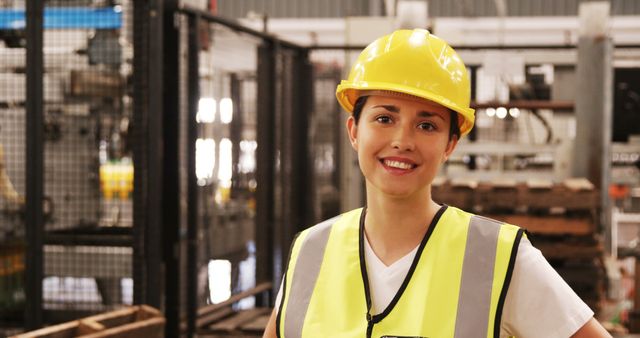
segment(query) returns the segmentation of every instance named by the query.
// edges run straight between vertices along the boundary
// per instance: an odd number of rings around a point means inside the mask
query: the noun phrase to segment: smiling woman
[[[367,93],[369,98],[363,108],[360,123],[356,123],[355,118],[351,118],[346,122],[352,146],[357,153],[361,169],[366,179],[368,191],[374,189],[396,197],[410,197],[420,202],[430,200],[430,185],[440,166],[454,149],[457,142],[457,137],[449,138],[450,114],[448,108],[420,99],[386,94],[382,92]],[[370,206],[373,196],[367,195]]]
[[[470,85],[465,65],[447,43],[424,29],[396,31],[375,41],[362,52],[347,80],[342,81],[336,92],[338,102],[351,114],[346,123],[348,135],[366,182],[367,206],[340,215],[301,232],[295,241],[274,312],[266,329],[264,337],[454,337],[459,338],[516,337],[610,337],[593,318],[593,312],[582,302],[531,244],[522,229],[514,225],[478,216],[454,207],[438,204],[432,199],[431,186],[439,169],[455,149],[459,139],[470,131],[474,123],[474,110],[470,108]]]

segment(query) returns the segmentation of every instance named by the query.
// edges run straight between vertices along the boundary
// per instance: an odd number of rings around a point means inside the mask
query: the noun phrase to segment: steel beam
[[[277,268],[285,265],[290,246],[296,234],[312,224],[313,218],[311,214],[312,208],[313,182],[310,165],[309,123],[312,106],[311,66],[306,51],[299,51],[291,54],[286,53],[281,80],[282,85],[281,96],[281,124],[277,131],[279,135],[280,163],[279,170],[281,189],[276,190],[282,195],[276,197],[282,202],[280,206],[282,218],[275,227],[277,236],[274,269],[274,277],[279,280],[284,269]]]
[[[292,197],[292,204],[297,213],[292,223],[292,233],[284,239],[285,248],[283,252],[287,252],[295,234],[310,226],[317,221],[313,211],[315,191],[313,173],[313,160],[311,156],[310,129],[311,116],[314,106],[313,67],[309,59],[309,54],[307,50],[296,51],[293,61],[294,65],[292,95],[293,113],[291,117],[292,125],[292,139],[286,141],[291,143],[293,175],[286,184],[293,186]]]
[[[197,248],[198,234],[198,189],[196,173],[196,143],[198,136],[198,126],[196,122],[196,118],[200,96],[199,79],[199,44],[198,29],[200,21],[199,15],[195,14],[188,16],[188,100],[187,143],[187,226],[187,295],[186,308],[187,316],[187,337],[194,337],[196,330],[196,325],[198,301],[198,252]]]
[[[26,166],[25,171],[27,175],[26,186],[26,248],[25,277],[26,281],[25,290],[26,301],[25,308],[25,327],[29,330],[38,329],[43,323],[42,303],[43,257],[43,240],[44,234],[43,207],[43,185],[44,181],[43,166],[44,145],[43,134],[44,117],[43,108],[43,24],[44,2],[36,0],[29,0],[26,4],[27,8],[26,29],[27,42],[26,81],[27,98],[26,103]]]
[[[231,198],[237,198],[240,191],[239,187],[240,181],[240,143],[243,139],[242,135],[242,131],[244,124],[244,115],[242,101],[242,82],[236,73],[231,73],[229,79],[230,96],[233,103],[233,118],[230,124],[229,136],[232,143],[232,175]]]
[[[160,0],[147,0],[134,2],[134,22],[133,37],[134,41],[133,94],[133,136],[138,141],[133,144],[134,175],[133,214],[134,223],[133,228],[133,254],[134,303],[150,305],[161,309],[162,287],[158,280],[161,276],[162,253],[161,248],[161,220],[162,198],[162,118],[159,118],[162,105],[162,72],[156,71],[162,67],[162,5]]]
[[[276,153],[275,144],[275,100],[276,92],[274,83],[276,76],[275,71],[276,67],[275,52],[275,47],[273,43],[267,41],[258,47],[258,54],[257,79],[258,85],[257,94],[258,98],[257,121],[257,159],[256,177],[257,181],[256,202],[256,283],[272,282],[276,289],[281,282],[275,280],[273,273],[275,202],[274,204],[275,183],[275,157]],[[257,298],[255,303],[259,306],[267,306],[270,300]]]
[[[612,132],[612,92],[613,80],[612,59],[613,43],[606,29],[608,22],[609,4],[605,2],[591,2],[580,4],[581,31],[578,46],[577,81],[577,92],[575,105],[577,125],[573,161],[573,176],[578,177],[584,177],[590,180],[600,192],[600,223],[603,227],[606,249],[611,252],[610,204],[607,192],[610,180]],[[600,30],[596,29],[600,25]]]
[[[183,6],[178,10],[183,13],[193,15],[195,14],[200,16],[204,20],[211,23],[216,23],[231,29],[236,32],[240,32],[259,38],[268,43],[272,44],[277,43],[283,47],[295,49],[305,49],[305,47],[279,38],[274,35],[252,29],[253,28],[248,27],[237,21],[219,16],[205,11],[187,6]]]
[[[180,106],[179,101],[180,85],[180,43],[179,20],[177,20],[177,13],[179,6],[179,0],[164,0],[163,5],[163,67],[156,70],[163,69],[163,107],[157,112],[162,114],[163,124],[163,159],[162,163],[163,171],[162,218],[162,237],[163,247],[165,298],[164,309],[167,320],[165,330],[165,337],[180,337],[179,320],[182,314],[181,307],[181,256],[181,213],[180,200],[181,196],[180,171]]]

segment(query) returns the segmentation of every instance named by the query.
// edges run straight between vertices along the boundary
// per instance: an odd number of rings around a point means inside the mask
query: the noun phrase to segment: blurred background
[[[640,2],[632,0],[589,1],[573,0],[351,0],[347,1],[275,0],[0,0],[0,337],[98,315],[115,314],[142,303],[155,308],[163,320],[155,334],[168,337],[260,337],[281,281],[291,241],[296,233],[320,221],[364,205],[364,184],[343,127],[347,116],[335,99],[335,88],[367,43],[398,28],[426,28],[449,42],[467,65],[472,80],[472,105],[476,110],[475,129],[462,141],[433,184],[434,200],[528,228],[533,242],[614,335],[625,337],[640,332],[640,119]]]

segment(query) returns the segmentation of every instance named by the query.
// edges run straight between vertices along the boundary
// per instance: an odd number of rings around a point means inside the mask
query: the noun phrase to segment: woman
[[[336,94],[339,102],[351,114],[347,122],[347,131],[366,182],[367,206],[341,215],[303,231],[294,242],[282,287],[264,337],[484,337],[610,337],[593,317],[593,313],[546,262],[538,250],[532,247],[522,229],[434,202],[431,195],[431,185],[440,167],[454,150],[460,137],[465,135],[473,128],[474,112],[470,107],[470,86],[466,68],[455,52],[446,42],[424,30],[400,30],[376,40],[363,51],[352,69],[348,79],[338,86]]]

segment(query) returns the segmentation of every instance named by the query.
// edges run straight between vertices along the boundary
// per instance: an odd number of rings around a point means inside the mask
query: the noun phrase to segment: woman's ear
[[[444,153],[443,156],[442,163],[446,162],[451,154],[454,150],[457,145],[458,141],[458,137],[457,135],[453,135],[450,140],[449,140]]]
[[[358,151],[357,136],[357,125],[355,120],[353,116],[350,116],[347,120],[346,125],[349,138],[351,144],[354,150]]]

